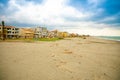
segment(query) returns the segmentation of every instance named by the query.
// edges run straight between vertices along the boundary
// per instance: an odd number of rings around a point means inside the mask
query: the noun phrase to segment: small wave
[[[96,36],[99,38],[105,39],[109,40],[120,41],[120,36]]]

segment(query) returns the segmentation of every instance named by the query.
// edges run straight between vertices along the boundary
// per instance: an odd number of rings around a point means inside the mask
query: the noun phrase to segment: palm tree
[[[4,26],[4,21],[2,21],[2,32],[3,36],[2,34],[3,40],[5,40],[5,35],[4,28],[5,24]]]

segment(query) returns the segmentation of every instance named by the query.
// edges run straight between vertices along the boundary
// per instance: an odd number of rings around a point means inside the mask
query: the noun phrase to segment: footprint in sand
[[[58,64],[55,66],[61,70],[66,71],[70,73],[74,73],[66,66],[67,62],[65,61],[60,61],[59,64]]]
[[[50,56],[53,57],[55,57],[55,55]]]
[[[77,62],[80,64],[81,64],[81,62]]]
[[[59,64],[55,65],[58,67],[68,64],[67,63],[66,61],[60,61]]]
[[[112,78],[105,73],[98,75],[94,75],[94,80],[103,80],[105,79],[110,80],[108,79]]]

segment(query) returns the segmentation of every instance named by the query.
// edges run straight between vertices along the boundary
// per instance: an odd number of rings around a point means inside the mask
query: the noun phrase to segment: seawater
[[[120,41],[120,36],[97,36],[100,38],[110,40]]]

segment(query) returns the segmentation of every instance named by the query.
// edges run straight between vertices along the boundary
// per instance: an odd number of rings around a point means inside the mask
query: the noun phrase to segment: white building
[[[34,37],[37,38],[47,37],[48,33],[48,32],[47,28],[43,27],[36,27],[38,28],[34,28]]]

